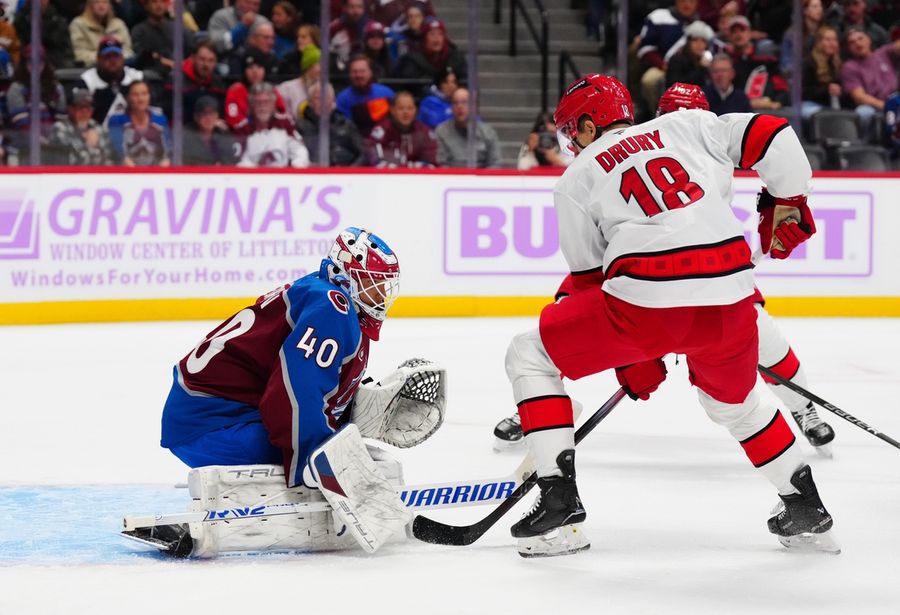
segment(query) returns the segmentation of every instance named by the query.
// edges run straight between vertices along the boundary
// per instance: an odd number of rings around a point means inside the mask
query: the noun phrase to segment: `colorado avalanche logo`
[[[336,290],[329,290],[327,294],[328,298],[337,311],[345,315],[349,313],[349,305],[345,296],[340,292]]]

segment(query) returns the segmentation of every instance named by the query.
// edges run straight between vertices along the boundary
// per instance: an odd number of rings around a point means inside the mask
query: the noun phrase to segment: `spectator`
[[[402,17],[395,21],[389,28],[388,47],[394,61],[407,54],[421,49],[425,31],[426,8],[421,2],[412,2],[407,6]]]
[[[393,71],[393,62],[390,56],[386,43],[386,32],[384,27],[378,21],[370,20],[367,24],[364,31],[364,38],[363,53],[369,57],[372,66],[375,79],[377,80],[390,75]]]
[[[174,66],[172,58],[174,47],[174,23],[168,12],[168,0],[145,0],[144,5],[147,16],[145,20],[137,24],[132,32],[132,36],[135,58],[135,64],[136,68],[154,70],[162,76],[168,76]],[[193,36],[186,28],[183,33],[183,51],[186,55],[193,47]]]
[[[113,14],[111,0],[86,0],[84,12],[70,23],[68,28],[76,63],[85,66],[92,66],[96,58],[96,50],[101,39],[111,35],[119,40],[125,58],[129,59],[134,55],[130,33],[124,22]]]
[[[724,13],[726,20],[738,14],[745,14],[746,9],[744,0],[698,0],[697,11],[701,20],[702,20],[712,27],[719,28],[719,23],[722,13]]]
[[[30,104],[31,98],[30,88],[32,67],[31,62],[31,45],[26,45],[14,72],[13,79],[6,93],[6,102],[11,125],[15,130],[26,131],[30,128],[32,121]],[[64,117],[66,112],[65,92],[55,75],[54,68],[44,58],[44,50],[40,49],[40,55],[42,62],[38,69],[40,73],[40,119],[42,140],[48,136],[55,121]],[[20,149],[24,149],[27,142],[27,136],[20,145]]]
[[[715,55],[710,67],[710,84],[703,90],[709,102],[711,112],[720,115],[727,113],[744,113],[752,111],[749,99],[742,89],[735,87],[735,72],[731,58],[728,54],[722,53]]]
[[[233,137],[224,128],[224,123],[221,119],[219,111],[219,101],[210,96],[202,96],[197,98],[193,108],[193,123],[188,125],[185,130],[183,146],[183,166],[233,166],[236,161],[236,153],[237,145]]]
[[[107,166],[112,164],[112,148],[107,131],[93,119],[93,97],[88,89],[76,87],[70,92],[67,108],[67,116],[54,124],[50,135],[45,164],[73,166]]]
[[[276,112],[276,92],[270,83],[257,83],[251,87],[250,94],[251,111],[248,120],[239,128],[238,133],[243,139],[242,155],[237,166],[246,167],[283,167],[304,168],[309,166],[309,154],[302,139],[296,131],[292,122],[286,115]]]
[[[864,135],[872,137],[872,121],[877,112],[883,111],[886,99],[898,89],[898,69],[900,69],[900,39],[882,46],[873,51],[871,37],[863,26],[852,26],[847,30],[845,41],[849,56],[841,68],[841,83],[843,91],[848,95],[860,118]]]
[[[713,57],[709,47],[709,41],[713,40],[714,34],[712,28],[705,23],[698,20],[688,25],[684,30],[685,42],[676,53],[672,54],[668,60],[666,75],[666,87],[670,86],[676,82],[689,83],[704,87],[708,81],[708,69]]]
[[[332,86],[328,83],[326,93],[326,105],[329,121],[329,166],[361,166],[367,164],[366,155],[362,139],[355,125],[343,115],[335,112],[335,95]],[[320,82],[313,82],[308,89],[310,97],[297,124],[297,128],[309,151],[311,161],[314,166],[320,165],[319,156],[319,118],[321,114]]]
[[[150,87],[143,81],[135,81],[128,85],[125,94],[127,104],[125,112],[112,115],[108,122],[110,139],[117,162],[125,166],[152,166],[167,167],[171,165],[170,154],[171,141],[166,117],[157,109],[151,107]]]
[[[241,74],[245,65],[245,58],[251,50],[262,55],[268,73],[273,74],[277,71],[277,58],[274,53],[275,32],[271,22],[260,22],[252,26],[244,44],[231,52],[228,62],[230,75],[237,76]]]
[[[785,31],[791,21],[793,6],[793,1],[787,2],[783,0],[749,0],[745,14],[749,21],[752,29],[751,36],[753,40],[767,39],[771,41],[781,41]]]
[[[377,21],[386,28],[389,28],[397,22],[402,21],[406,11],[410,6],[414,6],[426,16],[431,16],[435,14],[431,0],[368,0],[368,13],[371,19]]]
[[[320,34],[318,26],[307,24],[302,24],[297,28],[296,41],[296,47],[286,55],[279,64],[278,69],[279,74],[286,75],[298,75],[302,73],[302,60],[304,51],[309,48],[315,48],[320,56]]]
[[[282,59],[296,48],[296,44],[295,37],[297,32],[298,12],[295,6],[286,0],[280,0],[274,4],[272,11],[272,22],[275,32],[275,39],[273,52],[280,62]]]
[[[468,167],[468,144],[469,92],[465,87],[459,87],[452,95],[451,100],[453,117],[437,127],[435,134],[438,143],[437,162],[439,166],[450,167]],[[475,168],[496,168],[500,166],[500,144],[498,135],[492,127],[476,118],[475,127]]]
[[[59,13],[49,0],[41,0],[41,32],[42,44],[46,51],[46,58],[48,63],[58,69],[72,67],[75,61],[67,21]],[[30,44],[31,40],[30,0],[15,12],[14,25],[19,40],[22,45]]]
[[[455,73],[449,67],[446,72],[440,75],[435,83],[431,86],[429,95],[422,99],[419,109],[418,119],[431,128],[435,128],[452,117],[452,113],[450,97],[459,86]]]
[[[348,64],[352,50],[362,47],[364,29],[369,20],[366,14],[364,0],[345,0],[341,15],[330,24],[330,51],[335,57],[339,70],[343,70]]]
[[[519,153],[516,166],[520,170],[529,170],[537,166],[564,167],[575,158],[567,157],[561,152],[557,135],[557,130],[551,113],[542,112],[537,117],[533,127]]]
[[[864,31],[870,37],[872,49],[877,49],[888,43],[890,39],[885,28],[872,20],[867,13],[867,0],[843,0],[841,4],[842,12],[838,12],[829,20],[829,24],[836,28],[841,39],[846,39],[850,29],[855,27]]]
[[[0,167],[12,167],[19,166],[19,158],[18,149],[11,142],[6,135],[0,132]]]
[[[435,18],[430,18],[426,21],[424,37],[421,50],[411,51],[399,59],[395,73],[396,77],[404,79],[425,79],[432,82],[451,68],[460,80],[465,79],[467,67],[465,59],[455,46],[447,38],[443,23]]]
[[[249,116],[249,93],[252,86],[267,82],[268,57],[255,49],[250,49],[244,59],[244,67],[241,80],[231,85],[226,93],[225,120],[228,127],[234,130],[247,121]],[[276,108],[279,113],[285,113],[284,103],[279,94],[275,91],[276,103]]]
[[[199,42],[191,55],[184,60],[182,65],[183,81],[183,89],[182,108],[185,114],[189,111],[194,109],[196,102],[200,97],[211,97],[217,101],[219,110],[224,105],[226,86],[221,76],[216,71],[217,57],[214,45],[210,40]],[[165,86],[169,96],[166,98],[171,99],[173,86],[171,78]],[[167,108],[166,113],[171,117],[171,110]]]
[[[304,58],[300,65],[301,73],[299,77],[279,83],[276,89],[284,101],[286,113],[295,123],[299,120],[308,97],[308,92],[311,85],[318,82],[321,76],[320,52],[318,47],[308,46],[303,53]]]
[[[804,120],[808,120],[810,116],[826,107],[840,108],[840,98],[843,92],[840,82],[841,66],[842,66],[837,31],[830,26],[824,25],[815,32],[815,41],[809,56],[804,62],[803,68],[801,113]]]
[[[433,132],[424,124],[416,119],[416,105],[412,94],[407,91],[400,91],[393,99],[390,106],[390,114],[374,126],[366,142],[370,162],[373,166],[386,167],[430,167],[436,165],[437,144]]]
[[[665,57],[670,48],[682,37],[685,26],[698,19],[697,8],[697,0],[675,0],[673,7],[656,9],[648,14],[639,35],[640,41],[637,53],[643,72],[641,78],[641,92],[648,109],[655,110],[664,87],[666,66]]]
[[[803,25],[802,36],[804,43],[801,57],[806,58],[813,45],[817,31],[824,22],[824,14],[822,0],[803,0]],[[783,36],[780,51],[780,65],[782,72],[786,75],[790,75],[792,70],[794,54],[793,45],[793,37],[794,27],[792,24],[785,32]]]
[[[96,65],[81,74],[81,78],[93,95],[94,109],[94,120],[105,125],[108,115],[124,112],[126,105],[125,99],[120,91],[135,81],[144,80],[142,71],[125,66],[122,45],[115,37],[110,36],[102,38],[98,45]]]
[[[215,12],[223,8],[225,5],[223,0],[192,0],[190,12],[198,26],[200,30],[209,31],[209,23],[212,16]]]
[[[208,27],[209,36],[215,45],[220,57],[224,57],[234,49],[243,45],[249,33],[251,27],[259,23],[268,23],[268,19],[258,14],[261,0],[234,0],[234,5],[222,8],[214,12],[209,20]]]
[[[142,0],[114,0],[113,8],[115,15],[124,22],[129,31],[141,21],[146,18],[146,13],[143,6]],[[79,0],[54,0],[58,2],[76,2]]]
[[[15,66],[18,62],[21,49],[21,44],[14,28],[5,15],[3,7],[0,7],[0,54],[4,53],[7,55],[0,64],[0,76],[6,77],[11,76]]]
[[[370,61],[365,55],[353,56],[349,65],[349,75],[350,85],[338,94],[336,101],[337,110],[346,117],[354,122],[362,134],[366,134],[370,131],[374,124],[382,120],[388,113],[389,101],[394,98],[394,92],[391,88],[375,82]]]
[[[759,53],[751,41],[750,23],[744,16],[735,16],[729,23],[727,52],[731,57],[735,72],[734,87],[744,90],[753,110],[771,110],[778,109],[789,103],[789,86],[778,69],[778,60],[776,56]]]

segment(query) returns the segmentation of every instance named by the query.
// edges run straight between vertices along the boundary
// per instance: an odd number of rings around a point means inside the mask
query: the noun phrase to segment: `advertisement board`
[[[380,234],[397,252],[402,266],[402,296],[395,309],[399,315],[533,314],[553,292],[568,269],[560,251],[552,190],[557,177],[506,172],[255,172],[133,172],[90,170],[76,173],[49,171],[4,174],[0,195],[0,322],[52,321],[130,318],[206,317],[206,307],[185,311],[189,306],[208,306],[210,317],[222,316],[222,302],[241,302],[317,269],[340,228],[362,225]],[[818,304],[822,313],[845,312],[854,303],[874,313],[890,313],[900,303],[900,247],[891,234],[876,229],[900,228],[900,213],[894,196],[900,188],[900,178],[886,174],[857,177],[826,174],[816,177],[811,203],[819,232],[786,261],[762,260],[756,271],[760,288],[777,303]],[[732,207],[752,248],[757,244],[755,196],[761,184],[754,176],[737,177]],[[40,305],[67,305],[54,318],[40,315]]]

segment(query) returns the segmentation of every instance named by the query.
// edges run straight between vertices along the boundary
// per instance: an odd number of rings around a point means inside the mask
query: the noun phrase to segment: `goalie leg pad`
[[[190,557],[210,558],[229,553],[258,552],[324,551],[355,548],[355,542],[340,530],[343,524],[336,524],[332,512],[314,512],[261,519],[245,519],[196,523],[189,524],[193,547]],[[324,498],[318,490],[305,487],[286,488],[283,467],[276,465],[245,465],[241,466],[210,466],[196,469],[189,472],[188,485],[192,501],[189,511],[218,510],[233,510],[265,504],[323,502]]]
[[[309,467],[324,496],[332,506],[337,519],[343,522],[353,537],[366,552],[373,553],[394,536],[402,532],[407,524],[412,520],[412,514],[401,501],[397,493],[379,469],[364,445],[358,427],[351,423],[330,438],[310,456]]]

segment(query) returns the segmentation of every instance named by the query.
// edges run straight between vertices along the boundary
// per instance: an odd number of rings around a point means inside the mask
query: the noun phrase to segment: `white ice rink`
[[[115,536],[122,513],[178,512],[186,506],[186,492],[171,486],[186,479],[186,467],[158,446],[160,409],[170,386],[171,366],[211,328],[212,322],[0,327],[0,615],[53,614],[276,614],[462,613],[579,615],[589,613],[763,613],[900,613],[900,451],[821,409],[837,432],[834,460],[819,458],[803,443],[844,551],[840,556],[789,553],[765,530],[768,513],[777,500],[773,488],[753,469],[730,434],[708,421],[688,384],[685,366],[668,359],[669,379],[649,402],[624,401],[578,448],[579,487],[588,512],[589,552],[569,557],[527,560],[518,557],[508,530],[532,496],[471,547],[438,547],[412,541],[391,545],[372,557],[357,553],[183,562],[151,556]],[[511,335],[536,324],[536,319],[390,319],[372,353],[370,373],[376,377],[412,355],[443,361],[450,373],[448,418],[442,430],[420,448],[395,452],[404,462],[407,483],[503,476],[518,464],[521,453],[499,455],[491,451],[491,427],[513,409],[502,362]],[[898,360],[900,321],[885,319],[780,319],[780,324],[804,365],[815,393],[896,438],[900,438],[900,364]],[[614,377],[605,375],[572,384],[570,390],[591,412],[615,390]],[[489,512],[488,507],[430,513],[441,520],[472,522]]]

